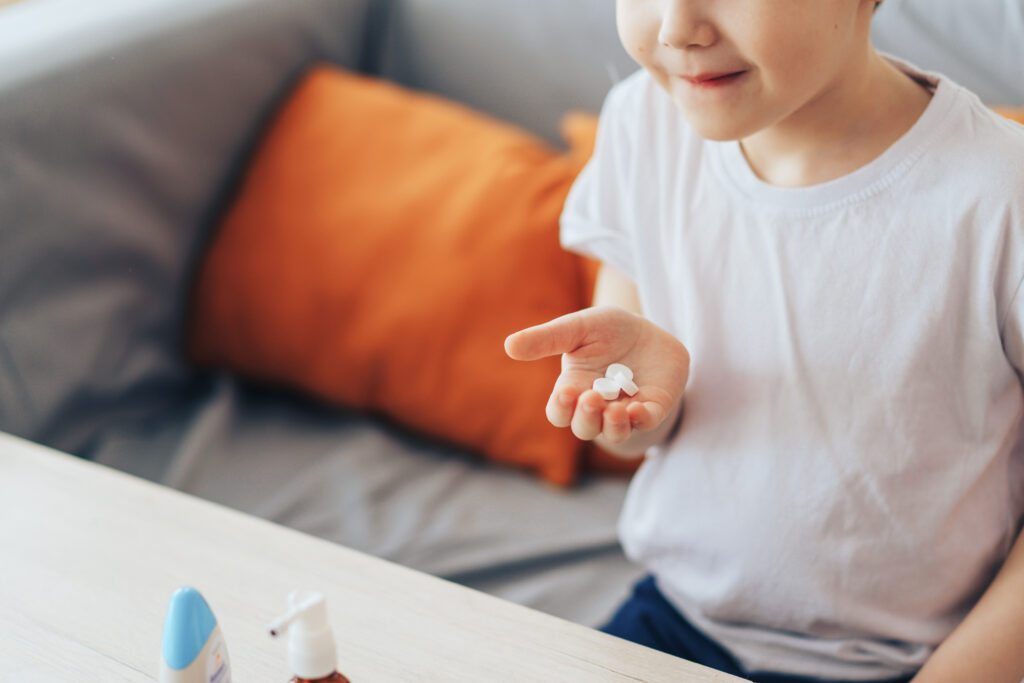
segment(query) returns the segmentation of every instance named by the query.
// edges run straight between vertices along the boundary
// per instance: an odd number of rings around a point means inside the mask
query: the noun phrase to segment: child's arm
[[[1024,587],[1024,534],[1020,534],[1003,566],[978,602],[965,619],[936,650],[911,683],[970,683],[981,681],[988,683],[1020,683],[1024,678]]]
[[[636,455],[665,440],[672,430],[681,411],[682,393],[689,375],[689,354],[677,339],[641,316],[636,291],[626,277],[603,265],[595,291],[595,306],[510,335],[505,344],[507,353],[517,360],[533,360],[557,354],[562,354],[562,369],[547,403],[546,412],[550,422],[559,427],[570,427],[578,438],[586,440],[598,439],[603,448],[624,455]],[[603,376],[611,363],[623,363],[634,371],[639,394],[608,401],[590,387],[595,379]]]
[[[617,306],[638,315],[643,315],[642,308],[636,286],[625,275],[618,270],[606,264],[602,264],[599,269],[595,284],[592,302],[592,306]]]

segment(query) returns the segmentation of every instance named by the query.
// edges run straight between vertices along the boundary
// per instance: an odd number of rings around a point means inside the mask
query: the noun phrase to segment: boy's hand
[[[579,439],[591,440],[601,436],[610,444],[622,443],[636,432],[650,432],[677,414],[689,372],[689,355],[685,347],[673,336],[644,318],[617,307],[601,306],[581,310],[512,334],[505,341],[506,354],[516,360],[533,360],[562,353],[562,369],[547,403],[546,412],[549,422],[558,427],[570,427]],[[608,401],[591,388],[594,380],[605,375],[606,368],[613,363],[622,363],[632,369],[639,392],[630,398],[621,393],[619,398]]]

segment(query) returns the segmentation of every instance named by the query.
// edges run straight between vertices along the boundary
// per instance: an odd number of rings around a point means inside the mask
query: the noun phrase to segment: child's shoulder
[[[950,82],[949,87],[954,88],[957,101],[950,134],[939,138],[953,175],[970,183],[970,178],[983,183],[991,190],[995,188],[1012,190],[1013,196],[1006,198],[1015,200],[1019,205],[1024,202],[1024,126],[1001,115],[985,104],[970,91]]]

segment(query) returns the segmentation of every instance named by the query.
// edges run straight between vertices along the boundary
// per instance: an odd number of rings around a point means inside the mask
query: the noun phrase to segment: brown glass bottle
[[[336,671],[329,675],[330,676],[314,679],[306,679],[294,677],[288,683],[351,683],[348,678]]]

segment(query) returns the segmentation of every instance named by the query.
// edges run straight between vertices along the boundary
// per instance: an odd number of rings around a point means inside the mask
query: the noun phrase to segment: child
[[[824,680],[1017,683],[1024,677],[1024,541],[1016,542],[1024,508],[1024,333],[1024,128],[996,116],[956,83],[875,53],[868,34],[876,0],[618,0],[619,38],[643,69],[612,88],[603,107],[595,153],[567,198],[562,219],[562,244],[603,261],[592,307],[514,334],[505,343],[510,357],[526,360],[562,353],[562,368],[546,408],[550,422],[616,453],[647,455],[630,487],[619,526],[626,554],[651,572],[605,628],[609,632],[758,681]],[[615,361],[634,369],[639,395],[607,401],[589,387]]]

